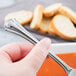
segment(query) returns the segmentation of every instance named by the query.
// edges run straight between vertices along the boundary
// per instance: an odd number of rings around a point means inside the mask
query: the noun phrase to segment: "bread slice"
[[[44,16],[39,26],[39,30],[38,31],[43,34],[44,34],[48,32],[48,27],[50,23],[51,19],[52,18],[46,18]]]
[[[65,16],[66,16],[72,20],[72,22],[76,24],[76,13],[73,11],[71,11],[73,10],[65,6],[61,6],[59,10],[59,13]]]
[[[16,18],[16,20],[18,20],[20,24],[22,24],[23,25],[28,23],[31,22],[31,21],[33,17],[33,13],[29,11],[21,10],[22,11],[18,11],[10,13],[9,14],[5,16],[5,21],[10,20],[8,19]]]
[[[76,39],[76,29],[70,19],[62,15],[57,15],[53,18],[52,22],[52,26],[58,36],[59,35],[61,38],[69,40]]]
[[[34,29],[38,29],[42,19],[43,15],[43,9],[44,9],[42,5],[39,5],[35,8],[34,13],[33,19],[30,25],[30,28]]]
[[[58,12],[58,9],[63,5],[60,3],[55,3],[57,4],[53,4],[45,8],[43,13],[45,17],[50,17],[54,15]]]
[[[56,33],[52,26],[52,22],[50,21],[48,28],[48,33],[54,36],[56,36]]]

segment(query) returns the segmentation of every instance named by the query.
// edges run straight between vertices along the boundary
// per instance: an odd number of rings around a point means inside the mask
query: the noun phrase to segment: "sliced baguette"
[[[48,28],[48,33],[54,36],[56,36],[55,30],[53,29],[51,21],[50,22]]]
[[[45,17],[50,17],[54,15],[58,12],[58,9],[63,5],[60,3],[55,3],[57,4],[53,4],[45,8],[43,13]]]
[[[61,38],[69,40],[76,39],[76,29],[70,19],[62,15],[57,15],[53,18],[52,22],[52,26],[58,36],[59,35]]]
[[[76,24],[76,13],[73,11],[71,11],[73,10],[65,6],[61,6],[59,10],[59,13],[65,16],[66,16],[72,20],[72,22]]]
[[[35,8],[34,13],[33,19],[30,25],[30,28],[34,29],[38,29],[42,19],[43,15],[43,9],[44,9],[42,5],[39,5]]]
[[[22,24],[23,25],[28,23],[31,22],[31,21],[33,17],[33,13],[29,11],[21,10],[23,11],[18,11],[10,13],[9,14],[5,16],[5,22],[10,19],[15,18],[17,19],[15,20],[18,20],[20,24]]]
[[[52,18],[46,18],[44,16],[40,24],[39,28],[39,32],[44,34],[48,32],[48,27],[50,23],[51,19]]]

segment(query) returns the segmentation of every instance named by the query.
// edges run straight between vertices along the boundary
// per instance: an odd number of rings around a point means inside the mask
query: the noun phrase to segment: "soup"
[[[49,57],[47,57],[44,62],[37,74],[37,76],[67,76],[67,75],[63,68],[51,58]],[[70,67],[75,68],[76,68],[76,53],[66,53],[64,54],[58,54],[56,55],[60,58],[70,66]]]

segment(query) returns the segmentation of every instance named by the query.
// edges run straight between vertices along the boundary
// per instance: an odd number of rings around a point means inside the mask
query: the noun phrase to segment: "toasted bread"
[[[57,4],[53,4],[45,8],[43,13],[45,17],[50,17],[54,15],[58,12],[58,9],[63,5],[60,3],[55,3]]]
[[[56,36],[55,30],[53,29],[51,21],[50,22],[48,28],[48,33],[54,36]]]
[[[43,33],[44,34],[48,32],[48,27],[50,23],[51,19],[52,18],[46,18],[44,16],[39,26],[39,32]]]
[[[76,13],[73,11],[71,11],[73,10],[65,6],[61,6],[59,10],[59,13],[65,16],[66,16],[72,20],[72,22],[76,24]]]
[[[30,28],[34,29],[38,29],[42,19],[43,15],[43,9],[44,9],[42,5],[39,5],[35,8],[34,13],[33,19],[30,25]]]
[[[74,25],[69,18],[62,15],[57,15],[53,18],[52,22],[52,26],[58,36],[59,35],[61,38],[69,40],[76,39],[76,27],[75,29]]]
[[[18,11],[10,13],[9,14],[5,16],[5,21],[10,20],[8,19],[16,18],[16,21],[17,19],[19,23],[23,25],[28,23],[31,22],[31,21],[33,17],[33,13],[29,11],[21,10],[23,11]]]

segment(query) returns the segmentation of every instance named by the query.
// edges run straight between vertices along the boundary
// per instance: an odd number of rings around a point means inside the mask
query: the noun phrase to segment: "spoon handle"
[[[29,41],[34,44],[37,44],[35,43],[39,42],[34,36],[25,29],[14,19],[11,19],[5,23],[5,29],[8,31],[10,31],[21,36]],[[58,63],[67,73],[68,74],[71,69],[71,67],[69,66],[64,62],[57,56],[53,53],[51,52],[49,52],[48,56],[50,57]]]
[[[39,41],[35,38],[34,37],[34,36],[25,29],[24,30],[24,26],[23,28],[16,19],[12,19],[8,20],[5,24],[5,30],[12,32],[21,36],[29,41],[34,44],[35,44]]]

